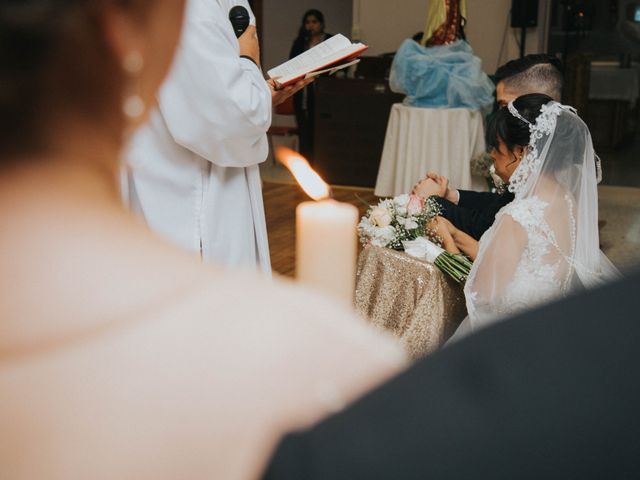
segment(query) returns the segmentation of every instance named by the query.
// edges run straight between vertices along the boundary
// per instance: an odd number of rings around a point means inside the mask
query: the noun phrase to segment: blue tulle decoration
[[[447,45],[426,48],[412,40],[405,40],[395,55],[391,70],[390,83],[392,91],[406,94],[405,104],[417,107],[440,108],[464,108],[478,110],[490,109],[494,101],[493,93],[495,88],[493,83],[481,68],[481,62],[466,41],[460,40]]]

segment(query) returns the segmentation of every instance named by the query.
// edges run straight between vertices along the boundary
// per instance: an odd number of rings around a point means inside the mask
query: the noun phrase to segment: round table
[[[437,350],[450,338],[467,314],[463,286],[458,284],[432,264],[428,262],[391,249],[370,246],[362,250],[359,256],[356,278],[355,303],[356,308],[364,318],[379,328],[388,332],[398,338],[410,357],[416,359]]]
[[[409,192],[415,183],[429,171],[433,171],[448,178],[452,187],[468,190],[487,190],[487,180],[471,175],[470,160],[485,152],[483,117],[481,111],[464,109],[439,109],[410,107],[403,104],[394,104],[390,113],[382,156],[375,188],[375,195],[382,197],[390,197]]]

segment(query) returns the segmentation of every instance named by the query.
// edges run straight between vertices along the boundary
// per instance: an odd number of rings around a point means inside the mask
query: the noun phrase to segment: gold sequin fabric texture
[[[405,253],[383,248],[370,246],[361,251],[358,261],[355,298],[356,309],[366,318],[377,327],[387,331],[399,338],[410,357],[416,359],[436,350],[450,337],[467,314],[462,285],[458,284],[430,263],[410,256]]]

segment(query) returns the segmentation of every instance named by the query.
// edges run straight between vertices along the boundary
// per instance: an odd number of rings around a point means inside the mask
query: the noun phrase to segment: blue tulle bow
[[[490,108],[494,101],[494,84],[482,70],[480,59],[474,55],[473,51],[466,41],[460,40],[447,45],[426,48],[412,40],[405,40],[397,52],[392,65],[390,82],[392,90],[406,94],[405,104],[418,107],[441,108],[465,108],[477,110]]]

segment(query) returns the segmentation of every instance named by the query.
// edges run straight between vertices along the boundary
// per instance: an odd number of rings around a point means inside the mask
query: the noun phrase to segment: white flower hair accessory
[[[542,106],[541,111],[536,120],[535,124],[532,124],[522,117],[513,104],[513,102],[509,102],[508,106],[509,112],[529,125],[530,134],[530,138],[527,152],[511,177],[509,183],[508,190],[518,196],[522,193],[524,186],[531,177],[533,173],[539,172],[542,166],[537,145],[540,140],[552,134],[555,130],[557,119],[563,110],[573,112],[575,115],[576,111],[573,107],[563,105],[557,102],[553,101]]]

